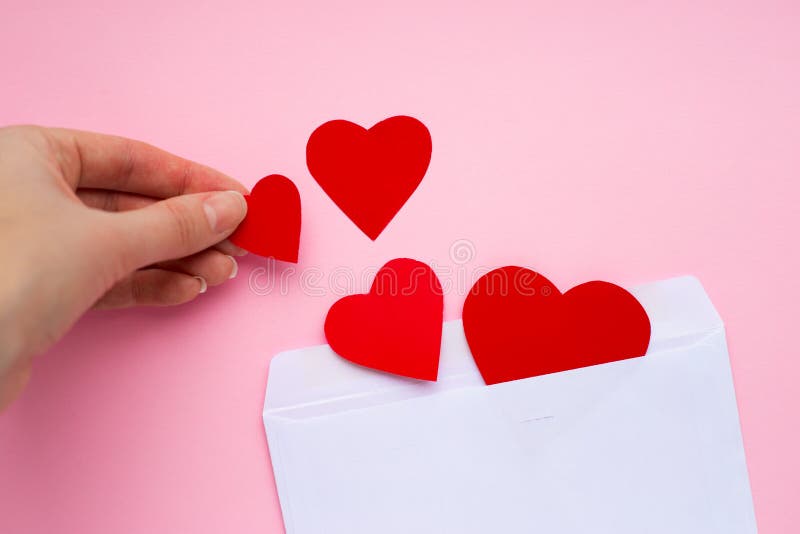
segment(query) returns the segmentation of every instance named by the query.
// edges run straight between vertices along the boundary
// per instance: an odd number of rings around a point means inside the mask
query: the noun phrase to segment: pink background
[[[38,360],[30,388],[0,420],[0,528],[5,532],[280,532],[282,524],[260,417],[269,358],[279,351],[323,342],[322,322],[337,294],[329,290],[329,275],[378,266],[396,256],[410,256],[445,267],[467,269],[514,263],[538,269],[563,288],[598,277],[628,286],[690,272],[701,279],[726,322],[757,517],[763,534],[793,532],[799,520],[798,350],[788,332],[796,330],[800,172],[800,11],[796,2],[640,2],[450,2],[412,1],[391,9],[372,2],[255,2],[141,1],[114,8],[111,2],[26,2],[5,0],[0,21],[0,123],[28,122],[105,131],[142,139],[220,169],[250,185],[266,173],[286,173],[301,190],[304,213],[300,268],[321,274],[322,296],[301,291],[298,273],[290,277],[288,291],[258,292],[264,261],[249,257],[236,280],[179,309],[89,314],[58,347]],[[434,139],[433,162],[422,185],[376,243],[371,242],[327,199],[305,169],[304,150],[309,133],[326,119],[345,118],[367,125],[395,114],[412,114],[427,123]],[[450,245],[468,239],[476,253],[466,264],[454,263]],[[446,317],[458,318],[464,293],[455,287],[446,297]]]

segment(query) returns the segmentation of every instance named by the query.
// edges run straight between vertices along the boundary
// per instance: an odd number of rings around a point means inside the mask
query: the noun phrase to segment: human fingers
[[[157,201],[153,198],[135,194],[122,192],[97,189],[77,189],[76,194],[81,201],[88,207],[110,212],[127,211],[134,209],[139,209],[150,205]]]
[[[226,239],[217,244],[214,248],[227,255],[239,257],[247,255],[248,253],[246,250],[241,248],[234,244],[229,240]]]
[[[110,212],[126,211],[146,207],[158,201],[150,197],[121,192],[95,189],[79,189],[76,193],[79,199],[88,207]],[[224,254],[231,256],[243,256],[247,254],[247,251],[235,245],[228,240],[224,240],[215,245],[214,249],[218,250]]]
[[[155,266],[159,268],[172,271],[180,272],[194,276],[198,276],[202,278],[207,282],[208,286],[216,286],[235,277],[238,272],[238,264],[233,257],[222,253],[218,251],[209,249],[188,257],[160,263]]]
[[[242,194],[233,191],[178,196],[154,203],[144,208],[113,214],[109,217],[113,239],[109,244],[112,262],[128,272],[160,262],[186,257],[216,245],[230,235],[246,214],[247,206]]]
[[[31,357],[24,357],[15,361],[11,367],[0,372],[0,413],[17,398],[27,384],[31,375],[32,365]]]
[[[109,309],[124,308],[136,306],[169,306],[182,304],[190,301],[206,291],[208,284],[201,278],[175,271],[154,268],[136,271],[116,284],[94,304],[97,309]]]
[[[214,169],[177,156],[143,142],[116,136],[68,129],[46,129],[45,133],[51,137],[56,148],[57,158],[63,173],[73,189],[86,188],[113,190],[158,198],[163,198],[199,192],[234,190],[246,195],[247,189],[237,181]]]

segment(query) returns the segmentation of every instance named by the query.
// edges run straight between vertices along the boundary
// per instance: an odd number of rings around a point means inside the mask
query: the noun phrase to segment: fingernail
[[[222,252],[228,255],[236,256],[241,257],[247,255],[248,253],[247,251],[234,244],[229,240],[224,240],[217,245],[217,248]]]
[[[241,194],[235,191],[217,192],[205,199],[203,206],[210,228],[216,233],[223,233],[232,230],[241,222],[245,215],[247,209],[246,202]]]
[[[201,294],[205,293],[207,290],[207,283],[205,279],[199,276],[194,276],[200,283],[201,284],[199,292]]]
[[[232,261],[233,265],[233,267],[231,272],[228,279],[232,279],[236,277],[238,273],[238,263],[235,258],[229,255],[227,257]]]

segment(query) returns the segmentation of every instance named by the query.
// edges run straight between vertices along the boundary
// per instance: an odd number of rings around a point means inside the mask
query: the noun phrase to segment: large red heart
[[[442,287],[436,275],[428,265],[411,259],[401,258],[387,262],[376,275],[369,293],[349,296],[339,300],[330,308],[325,321],[325,335],[332,350],[342,357],[357,364],[395,374],[413,378],[435,381],[437,377],[442,334],[443,304]]]
[[[463,325],[469,347],[486,384],[494,384],[641,356],[646,353],[650,337],[650,322],[644,309],[632,295],[616,285],[599,281],[588,282],[575,287],[563,294],[544,276],[525,268],[509,266],[494,270],[480,278],[470,292],[463,307]]]
[[[245,196],[249,208],[246,217],[229,239],[238,246],[258,255],[296,263],[298,259],[299,241],[301,222],[301,208],[299,192],[292,181],[281,175],[270,175],[258,181],[249,195]]]
[[[420,183],[428,167],[431,158],[432,142],[428,129],[419,120],[405,116],[395,116],[378,123],[368,130],[356,124],[343,120],[330,121],[317,128],[311,135],[307,144],[307,163],[310,173],[332,200],[366,235],[375,240],[404,204]]]

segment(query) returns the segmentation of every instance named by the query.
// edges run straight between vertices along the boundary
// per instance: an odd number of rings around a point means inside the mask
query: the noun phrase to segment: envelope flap
[[[270,367],[264,413],[274,416],[308,417],[332,411],[334,403],[336,411],[401,400],[457,388],[484,385],[464,338],[461,320],[444,323],[439,379],[434,383],[394,376],[357,366],[337,356],[327,345],[323,345],[280,353],[273,358]],[[638,286],[631,290],[647,311],[652,327],[651,339],[648,356],[679,345],[689,344],[722,327],[722,321],[697,278],[686,276]]]
[[[651,354],[667,348],[690,343],[715,331],[723,328],[723,322],[698,279],[692,276],[685,276],[642,285],[630,290],[646,310],[651,323],[651,339],[647,354]]]
[[[460,320],[444,323],[438,382],[430,382],[401,377],[358,366],[341,358],[332,351],[328,344],[280,353],[274,357],[270,365],[265,408],[265,413],[281,414],[289,409],[296,411],[301,410],[305,416],[328,410],[321,405],[336,401],[338,409],[361,406],[365,403],[386,402],[431,394],[456,387],[483,384],[478,370],[469,353]]]

